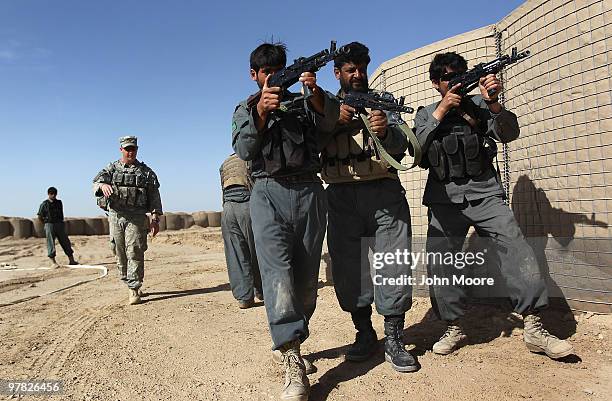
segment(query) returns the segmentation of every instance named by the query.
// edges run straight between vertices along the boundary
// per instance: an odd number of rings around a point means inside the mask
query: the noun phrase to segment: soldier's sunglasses
[[[132,152],[137,150],[137,147],[133,146],[126,146],[128,147],[124,147],[123,149],[128,152]]]
[[[456,72],[449,72],[444,74],[440,77],[440,81],[449,81],[459,76],[462,73]]]

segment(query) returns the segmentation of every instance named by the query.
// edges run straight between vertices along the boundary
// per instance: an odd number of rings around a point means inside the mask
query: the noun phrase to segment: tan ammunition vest
[[[221,180],[222,190],[234,185],[239,185],[247,187],[250,187],[246,162],[237,157],[237,155],[233,154],[223,162],[221,169]]]
[[[350,124],[341,127],[339,131],[330,142],[323,151],[322,156],[323,165],[321,175],[327,184],[363,181],[368,181],[386,178],[399,179],[397,173],[389,172],[389,163],[383,159],[377,157],[372,141],[360,120],[354,120]]]

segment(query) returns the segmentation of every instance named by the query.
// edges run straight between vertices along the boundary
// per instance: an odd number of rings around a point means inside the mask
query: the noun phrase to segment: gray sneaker
[[[524,316],[524,328],[523,337],[528,350],[535,353],[544,353],[549,357],[553,359],[560,359],[573,353],[573,347],[567,340],[561,340],[544,329],[539,316],[534,314]]]
[[[442,337],[433,346],[432,351],[437,354],[442,355],[447,355],[453,352],[459,348],[461,342],[468,337],[464,334],[459,326],[455,324],[449,324],[446,331]]]
[[[280,396],[280,400],[295,401],[307,401],[310,389],[310,384],[306,375],[304,363],[300,353],[300,344],[298,339],[285,344],[281,347],[282,359],[285,371],[285,381],[284,388]]]

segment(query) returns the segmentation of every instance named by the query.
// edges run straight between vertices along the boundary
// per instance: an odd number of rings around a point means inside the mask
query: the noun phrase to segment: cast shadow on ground
[[[225,283],[215,286],[215,287],[185,290],[167,291],[145,291],[145,298],[143,299],[143,303],[150,302],[160,301],[173,298],[178,298],[188,296],[198,295],[230,290],[230,286],[229,283]]]
[[[320,359],[332,359],[343,358],[342,362],[337,366],[325,372],[311,388],[310,401],[315,401],[326,400],[331,392],[342,383],[349,381],[364,375],[377,366],[385,362],[384,355],[384,338],[377,343],[378,348],[376,353],[369,359],[363,362],[352,362],[344,360],[344,355],[348,348],[348,344],[343,346],[329,349],[307,355],[307,359],[316,363]]]
[[[501,336],[506,337],[511,336],[514,329],[522,330],[523,324],[520,318],[512,314],[506,305],[473,305],[467,308],[463,328],[468,338],[464,345],[471,345],[488,343]],[[332,391],[341,384],[365,375],[377,366],[385,363],[384,352],[384,335],[378,342],[378,349],[372,358],[363,362],[352,362],[344,360],[338,365],[324,373],[311,388],[310,401],[316,401],[326,400]],[[441,337],[445,330],[445,324],[438,319],[431,308],[421,321],[404,329],[403,339],[406,344],[416,346],[409,351],[416,357],[421,357],[427,352],[431,352],[434,343]],[[569,319],[561,310],[552,309],[542,316],[544,323],[551,333],[561,338],[566,338],[568,333],[575,333],[575,322],[573,318]],[[305,355],[308,360],[315,362],[321,359],[334,359],[343,358],[349,344]],[[578,355],[570,355],[557,361],[563,363],[574,364],[582,361]],[[529,352],[522,342],[522,333],[517,352]],[[390,373],[394,373],[389,365]],[[548,358],[544,354],[541,358]]]
[[[499,337],[510,337],[515,329],[519,330],[520,339],[519,352],[529,352],[522,343],[522,335],[523,323],[521,318],[511,313],[510,303],[505,301],[497,305],[471,305],[467,307],[462,322],[462,329],[468,337],[463,345],[471,345],[488,343]],[[421,356],[432,349],[435,342],[442,336],[446,327],[444,323],[438,319],[433,310],[429,310],[420,322],[404,329],[404,343],[413,344],[417,347],[411,352],[415,355]],[[576,323],[572,313],[568,315],[564,310],[551,308],[542,313],[542,320],[545,328],[552,334],[562,339],[568,338],[575,333]],[[581,360],[575,354],[559,360],[566,363],[575,363]]]

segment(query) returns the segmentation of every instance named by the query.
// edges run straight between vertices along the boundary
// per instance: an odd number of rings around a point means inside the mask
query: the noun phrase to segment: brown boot
[[[306,375],[304,363],[300,353],[300,344],[298,339],[285,344],[281,348],[282,358],[285,371],[285,383],[284,388],[280,396],[280,400],[295,401],[307,401],[310,389],[310,384]]]
[[[304,361],[305,371],[307,375],[309,375],[314,373],[317,372],[317,368],[314,364],[304,357],[302,357],[303,363]],[[281,350],[275,350],[273,351],[272,352],[272,361],[281,366],[283,363]]]
[[[529,351],[536,353],[544,353],[549,357],[553,359],[560,359],[573,353],[573,346],[567,341],[561,340],[544,329],[539,315],[533,314],[529,314],[524,317],[524,330],[523,335],[525,343]]]
[[[129,289],[129,305],[134,305],[139,304],[142,302],[140,297],[138,293],[138,290],[134,289]]]
[[[238,302],[240,310],[241,309],[246,309],[250,308],[254,306],[254,300],[252,299],[244,301],[242,300]]]
[[[460,327],[456,324],[449,324],[446,331],[442,337],[433,345],[432,351],[436,354],[442,355],[446,355],[450,354],[459,348],[461,344],[467,337],[462,331]]]

